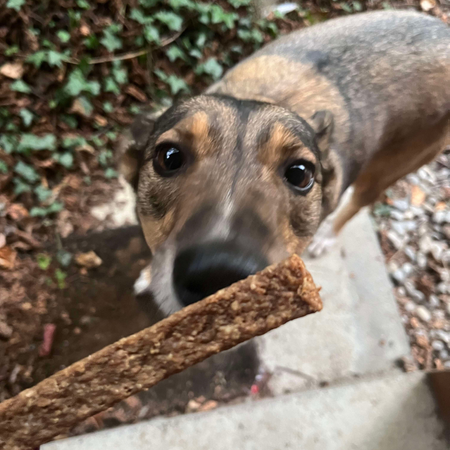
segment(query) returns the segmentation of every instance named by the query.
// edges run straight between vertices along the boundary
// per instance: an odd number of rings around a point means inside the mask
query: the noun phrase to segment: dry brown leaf
[[[89,269],[99,267],[102,263],[102,261],[100,257],[93,251],[89,251],[89,252],[76,255],[75,260],[77,264],[85,268]]]
[[[91,31],[88,25],[84,24],[82,26],[81,24],[79,31],[80,29],[80,34],[84,36],[89,36],[91,33]]]
[[[448,207],[447,206],[445,202],[440,202],[438,203],[437,203],[435,207],[435,211],[439,211],[444,210]]]
[[[125,88],[125,92],[133,97],[142,103],[147,102],[147,97],[144,92],[137,88],[137,87],[133,85],[129,85]]]
[[[7,63],[3,65],[0,69],[0,74],[4,75],[6,77],[13,79],[19,79],[23,76],[24,70],[22,63],[18,62],[14,63]]]
[[[419,186],[415,185],[413,185],[411,191],[411,201],[412,205],[417,206],[418,206],[422,205],[425,200],[426,196],[426,195]]]
[[[71,113],[79,114],[85,117],[90,117],[91,114],[92,113],[87,111],[80,99],[76,98],[78,99],[75,99],[69,111]]]
[[[0,249],[4,247],[6,244],[6,238],[4,234],[0,233]]]
[[[9,270],[14,268],[15,260],[16,260],[17,252],[12,249],[8,246],[7,246],[0,249],[0,268],[3,269]]]
[[[108,125],[108,123],[107,119],[102,116],[98,114],[97,113],[94,117],[94,120],[96,124],[102,127],[104,127]]]
[[[26,208],[22,205],[18,203],[14,203],[9,206],[7,210],[7,216],[9,216],[12,220],[16,221],[20,221],[25,218],[26,218],[30,215],[29,214]]]

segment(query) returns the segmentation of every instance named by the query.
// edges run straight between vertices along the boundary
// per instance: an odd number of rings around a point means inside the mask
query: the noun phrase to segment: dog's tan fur
[[[343,192],[350,185],[354,186],[353,197],[334,222],[335,234],[361,207],[371,204],[395,181],[433,159],[450,141],[450,30],[436,19],[415,13],[390,11],[364,14],[334,20],[285,36],[264,48],[232,69],[203,95],[181,102],[165,113],[155,122],[145,115],[139,119],[121,147],[122,172],[137,188],[139,214],[147,241],[154,254],[174,251],[185,246],[187,241],[198,242],[241,234],[261,248],[272,263],[293,252],[301,253],[311,240],[322,220],[335,209]],[[180,175],[172,178],[159,177],[152,168],[155,145],[165,141],[187,148],[191,161]],[[316,166],[315,183],[308,195],[296,195],[287,186],[280,171],[287,160],[303,159]]]

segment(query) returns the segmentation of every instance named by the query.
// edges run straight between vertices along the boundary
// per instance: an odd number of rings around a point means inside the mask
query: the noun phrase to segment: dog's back
[[[288,35],[267,46],[234,68],[208,91],[234,96],[238,98],[262,100],[288,107],[306,118],[322,108],[333,112],[335,121],[332,145],[344,162],[343,188],[353,182],[361,169],[375,154],[420,132],[428,132],[430,128],[448,119],[450,112],[450,29],[439,20],[419,13],[400,11],[386,11],[361,14],[333,20]]]

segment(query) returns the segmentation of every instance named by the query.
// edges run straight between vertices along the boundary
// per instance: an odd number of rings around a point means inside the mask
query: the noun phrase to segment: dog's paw
[[[308,254],[312,257],[316,258],[328,252],[336,243],[337,237],[333,229],[333,222],[330,220],[326,220],[319,228],[312,241],[308,248]]]
[[[145,293],[150,291],[151,275],[151,269],[150,265],[149,265],[142,270],[138,279],[135,281],[134,286],[134,293],[136,296],[141,295]]]

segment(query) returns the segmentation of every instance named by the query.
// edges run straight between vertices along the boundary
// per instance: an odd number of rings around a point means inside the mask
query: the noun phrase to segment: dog
[[[167,315],[294,253],[302,254],[314,238],[311,249],[316,255],[324,252],[345,224],[364,206],[372,204],[394,182],[432,160],[450,141],[450,29],[440,20],[419,13],[402,11],[379,11],[334,19],[281,37],[238,64],[203,94],[178,102],[155,120],[150,114],[141,114],[122,139],[118,152],[120,171],[136,189],[138,214],[145,237],[153,256],[150,268],[141,281],[141,289],[147,285],[161,311]],[[340,209],[332,224],[325,220],[336,208],[344,192],[351,186],[354,190],[349,202]]]

